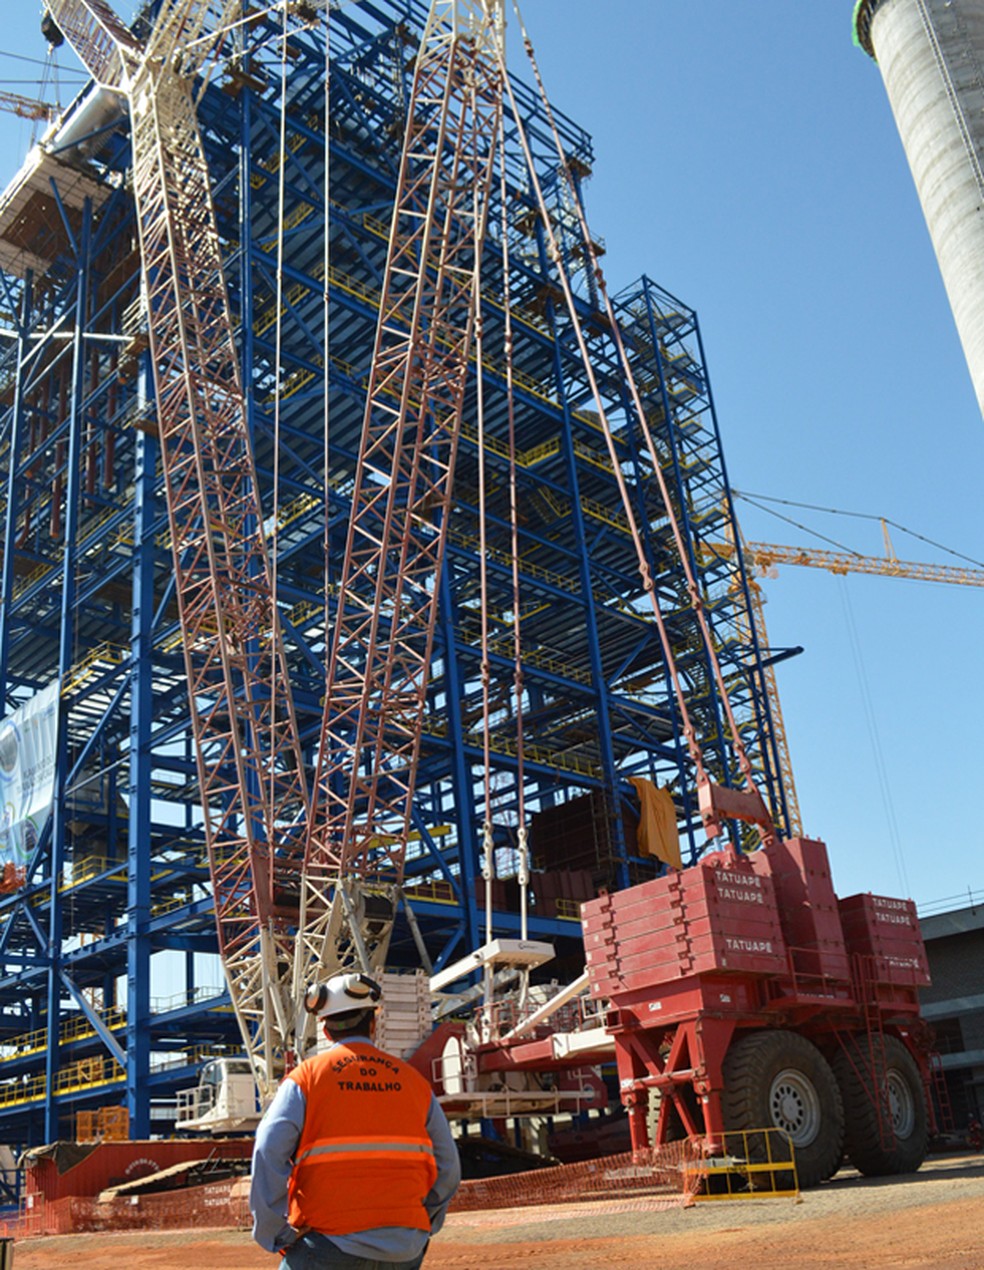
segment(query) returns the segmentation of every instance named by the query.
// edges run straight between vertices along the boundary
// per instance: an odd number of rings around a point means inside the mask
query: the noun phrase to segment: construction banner
[[[18,867],[25,865],[51,813],[54,794],[59,695],[59,684],[56,680],[0,721],[0,866],[11,864]]]

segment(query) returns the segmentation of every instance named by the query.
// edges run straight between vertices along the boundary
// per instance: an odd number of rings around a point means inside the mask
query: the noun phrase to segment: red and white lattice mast
[[[125,96],[131,114],[133,182],[173,562],[220,950],[233,1004],[262,1095],[269,1094],[292,1028],[292,912],[281,896],[297,889],[304,841],[295,826],[304,820],[308,798],[282,638],[272,598],[272,574],[246,416],[240,367],[222,264],[206,161],[193,102],[193,82],[239,7],[237,0],[165,0],[146,43],[139,41],[103,0],[44,0],[48,11],[97,82]]]
[[[221,956],[261,1095],[266,1096],[293,1041],[298,987],[314,974],[347,964],[382,969],[403,874],[459,431],[478,306],[481,254],[502,111],[503,11],[497,0],[435,0],[415,69],[343,569],[333,631],[314,801],[310,810],[273,585],[204,153],[195,114],[192,85],[239,6],[234,1],[165,0],[146,43],[140,43],[103,0],[45,0],[49,13],[97,81],[127,97],[133,132],[133,175],[171,537]]]
[[[480,301],[481,256],[501,131],[504,20],[499,0],[437,0],[432,6],[416,60],[390,238],[328,668],[327,691],[304,876],[306,913],[300,937],[311,942],[311,956],[335,957],[378,971],[384,962],[403,873],[423,724],[458,441]]]

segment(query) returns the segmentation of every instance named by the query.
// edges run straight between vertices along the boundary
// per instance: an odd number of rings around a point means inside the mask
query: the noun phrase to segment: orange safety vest
[[[288,1188],[288,1222],[296,1229],[307,1227],[330,1236],[392,1226],[430,1231],[430,1219],[422,1203],[436,1181],[437,1171],[432,1142],[425,1128],[433,1094],[428,1082],[414,1069],[365,1041],[337,1046],[302,1063],[287,1076],[299,1085],[306,1099],[305,1119]]]

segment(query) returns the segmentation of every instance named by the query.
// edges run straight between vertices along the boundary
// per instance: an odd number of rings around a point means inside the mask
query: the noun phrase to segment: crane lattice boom
[[[746,558],[757,566],[768,568],[775,565],[788,564],[824,569],[836,574],[861,573],[885,576],[893,576],[958,585],[984,586],[984,570],[980,569],[902,561],[892,557],[881,557],[849,552],[835,552],[823,549],[786,546],[757,542],[745,542],[743,548]]]
[[[338,956],[349,946],[341,930],[346,924],[353,942],[350,952],[368,968],[382,969],[395,903],[394,889],[401,883],[414,791],[463,403],[478,305],[481,257],[492,177],[499,144],[502,96],[499,68],[503,31],[498,4],[488,0],[439,0],[433,5],[416,59],[363,425],[332,646],[305,880],[309,899],[303,937],[326,942],[314,914],[332,924],[326,947]],[[380,892],[371,918],[360,908],[368,887]],[[343,887],[328,900],[339,876]]]
[[[140,42],[104,0],[44,0],[44,6],[94,79],[105,86],[119,89],[123,87],[129,70],[138,66],[142,51]]]
[[[283,645],[274,607],[263,515],[247,426],[243,391],[204,153],[192,96],[192,84],[175,55],[187,39],[197,37],[212,6],[200,0],[164,3],[145,50],[101,0],[48,0],[50,13],[95,77],[126,92],[132,117],[133,178],[173,560],[220,948],[233,1002],[261,1088],[273,1080],[293,1022],[291,965],[303,842],[295,827],[306,818],[307,793]]]
[[[479,261],[503,97],[497,78],[503,29],[499,4],[440,0],[433,7],[416,69],[332,650],[319,767],[321,802],[308,823],[306,866],[301,853],[307,796],[283,649],[271,599],[271,576],[205,159],[194,110],[191,75],[203,65],[207,27],[220,30],[239,11],[235,1],[167,0],[142,46],[102,0],[49,0],[49,12],[97,79],[127,94],[132,117],[134,180],[170,524],[221,952],[236,1011],[264,1094],[295,1026],[291,995],[312,970],[352,960],[380,969],[392,925],[365,917],[366,886],[400,883],[423,717],[456,449],[475,317]]]

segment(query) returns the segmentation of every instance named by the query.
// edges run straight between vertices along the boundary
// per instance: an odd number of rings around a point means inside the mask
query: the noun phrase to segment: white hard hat
[[[367,975],[359,973],[348,973],[334,976],[325,982],[311,987],[305,995],[305,1006],[308,1012],[316,1015],[319,1019],[323,1019],[372,1010],[381,997],[381,986]]]

